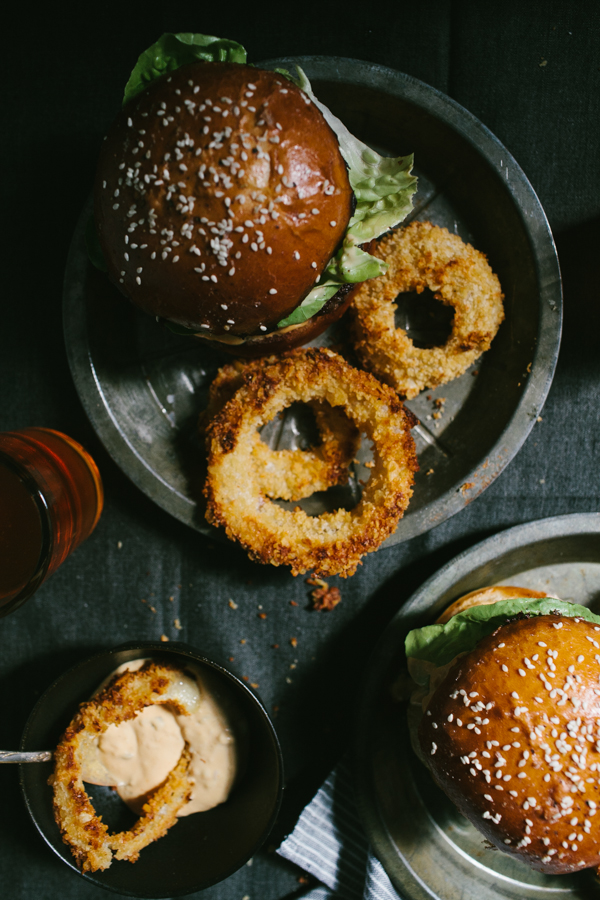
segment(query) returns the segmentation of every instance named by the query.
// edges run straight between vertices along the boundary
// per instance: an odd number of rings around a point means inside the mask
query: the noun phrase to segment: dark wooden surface
[[[600,301],[597,272],[600,241],[600,4],[573,0],[523,3],[431,2],[361,6],[260,3],[254,10],[173,3],[48,6],[40,18],[18,3],[4,20],[2,67],[4,110],[1,148],[3,296],[0,332],[0,431],[38,424],[65,431],[86,445],[98,461],[106,486],[106,508],[96,532],[23,608],[0,622],[0,748],[16,748],[28,713],[41,692],[67,667],[95,651],[131,639],[181,638],[219,659],[235,658],[230,668],[256,683],[267,708],[279,707],[276,719],[288,773],[286,798],[273,840],[280,838],[350,739],[357,688],[369,651],[396,609],[432,572],[458,552],[501,529],[537,518],[599,508],[600,470],[598,411],[600,380]],[[233,545],[213,544],[167,516],[127,481],[104,451],[84,415],[70,377],[62,339],[61,294],[63,268],[73,227],[90,187],[100,141],[120,102],[122,90],[136,57],[164,31],[196,31],[231,37],[247,46],[250,62],[282,55],[329,54],[372,61],[404,71],[449,94],[489,126],[520,163],[544,205],[557,242],[564,280],[565,318],[563,346],[553,387],[539,422],[515,460],[478,500],[430,533],[367,558],[353,579],[341,583],[343,603],[329,615],[309,612],[307,584],[282,570],[254,565]],[[20,794],[16,766],[0,769],[0,893],[11,900],[100,897],[100,889],[82,882],[49,851],[30,822]],[[274,900],[304,892],[299,871],[265,850],[228,880],[202,893],[209,900]]]

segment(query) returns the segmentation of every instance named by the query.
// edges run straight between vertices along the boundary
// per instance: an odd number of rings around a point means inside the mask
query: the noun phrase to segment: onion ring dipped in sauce
[[[166,704],[182,715],[189,714],[195,702],[193,697],[187,699],[178,688],[182,677],[181,671],[168,665],[148,662],[138,669],[117,675],[94,697],[81,705],[58,745],[54,755],[55,769],[49,781],[53,788],[55,817],[64,841],[69,845],[76,860],[84,871],[104,870],[110,866],[113,858],[135,862],[143,848],[164,835],[177,820],[178,813],[189,800],[193,787],[189,774],[191,755],[186,744],[178,762],[161,785],[149,795],[139,819],[129,831],[111,835],[107,826],[97,814],[84,787],[82,777],[89,761],[97,755],[97,740],[108,728],[134,718],[141,710],[152,704]]]
[[[320,444],[314,448],[273,450],[262,440],[257,430],[252,437],[252,460],[258,474],[261,488],[267,497],[296,501],[333,486],[348,483],[349,465],[355,457],[360,443],[360,432],[342,409],[333,407],[325,401],[313,400],[308,404],[312,410],[320,437]],[[205,434],[212,419],[245,383],[250,383],[263,367],[263,361],[249,362],[236,361],[221,367],[210,387],[208,405],[200,416],[199,426],[201,434]]]
[[[361,285],[353,295],[352,306],[354,321],[355,348],[362,365],[408,399],[414,398],[424,389],[447,383],[462,374],[491,344],[504,317],[502,287],[484,255],[447,230],[427,222],[413,222],[405,228],[386,235],[376,246],[374,254],[389,264],[386,274]],[[427,288],[434,293],[435,298],[455,310],[451,334],[443,346],[422,349],[416,347],[404,329],[396,327],[394,317],[396,296],[405,292],[421,293]]]
[[[265,360],[252,379],[247,381],[208,426],[208,476],[204,491],[207,501],[206,517],[211,524],[224,527],[229,537],[240,542],[254,560],[275,565],[290,565],[294,575],[313,569],[318,576],[353,575],[363,555],[376,549],[392,533],[408,505],[417,464],[414,443],[410,431],[414,421],[393,391],[369,374],[355,369],[332,350],[310,348],[290,352],[282,357]],[[342,409],[373,445],[374,465],[360,501],[353,510],[340,509],[312,517],[299,508],[289,512],[269,500],[261,486],[260,474],[253,462],[252,455],[257,430],[294,401],[309,403],[314,399]]]

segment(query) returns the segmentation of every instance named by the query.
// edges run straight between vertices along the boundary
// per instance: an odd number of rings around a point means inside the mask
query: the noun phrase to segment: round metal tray
[[[540,590],[600,610],[600,514],[592,513],[555,517],[512,528],[463,552],[430,578],[395,615],[374,653],[360,701],[355,746],[355,771],[359,811],[371,844],[403,900],[456,900],[497,900],[501,898],[570,898],[588,898],[599,891],[591,870],[567,876],[546,876],[503,854],[486,849],[481,834],[456,810],[411,751],[406,720],[406,704],[392,700],[391,685],[406,673],[404,639],[408,630],[434,621],[441,610],[464,593],[489,585],[506,584]]]
[[[302,65],[318,95],[358,137],[385,154],[415,154],[419,188],[411,218],[426,219],[449,228],[486,253],[505,293],[506,320],[488,353],[464,376],[407,404],[421,422],[414,430],[421,468],[410,507],[386,546],[414,537],[455,514],[489,485],[520,448],[544,403],[554,371],[561,331],[561,284],[554,243],[542,207],[522,171],[499,141],[471,114],[443,94],[409,76],[381,66],[350,59],[330,57],[303,57],[268,60],[266,67]],[[92,209],[88,204],[75,231],[67,263],[64,293],[64,332],[71,371],[83,405],[102,442],[117,464],[142,491],[175,517],[205,534],[213,531],[205,522],[202,501],[203,455],[196,436],[197,415],[203,407],[211,379],[225,357],[164,329],[123,300],[88,262],[84,237],[85,225]],[[302,503],[311,515],[341,505],[354,506],[369,470],[360,464],[354,467],[349,487],[315,495]],[[299,446],[303,437],[302,419],[291,409],[283,422],[262,433],[273,447]],[[318,341],[329,345],[344,338],[337,328]],[[445,397],[441,418],[434,403]]]

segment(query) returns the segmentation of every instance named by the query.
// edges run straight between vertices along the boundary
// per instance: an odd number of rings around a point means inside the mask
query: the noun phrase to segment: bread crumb
[[[175,618],[173,623],[175,628],[178,630],[182,630],[182,625],[180,624],[180,620],[177,618]]]
[[[293,648],[297,647],[298,643],[298,641],[296,637],[292,637],[291,639],[290,637],[290,643]]]
[[[339,588],[335,587],[330,587],[325,581],[321,585],[311,592],[311,596],[313,601],[313,609],[319,611],[331,610],[341,602],[341,593]]]
[[[237,604],[231,599],[229,599],[228,604],[228,606],[232,609],[236,609],[238,608],[238,604]]]
[[[160,638],[161,641],[163,642],[167,642],[169,641],[169,637],[164,634],[162,634]]]

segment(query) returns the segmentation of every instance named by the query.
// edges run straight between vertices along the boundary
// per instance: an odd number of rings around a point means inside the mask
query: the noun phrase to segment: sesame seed
[[[334,220],[330,221],[330,227],[335,227],[337,224],[338,223]]]
[[[277,294],[277,290],[273,288],[272,287],[269,291],[269,294],[273,295]]]

